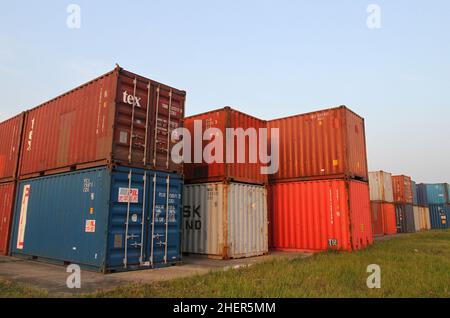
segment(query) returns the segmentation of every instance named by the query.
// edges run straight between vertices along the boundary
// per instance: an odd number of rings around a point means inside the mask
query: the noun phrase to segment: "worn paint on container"
[[[9,245],[10,231],[14,205],[15,190],[16,182],[9,182],[0,184],[0,255],[8,255]]]
[[[185,153],[185,163],[184,170],[186,183],[220,182],[224,181],[243,182],[253,184],[266,184],[268,180],[267,175],[261,170],[264,166],[259,155],[260,151],[259,147],[262,144],[266,152],[267,140],[261,139],[260,128],[266,128],[266,121],[261,120],[228,107],[223,108],[185,118],[184,126],[189,130],[192,139],[191,144],[191,159]],[[211,145],[212,142],[220,140],[218,136],[223,135],[222,157],[218,155],[217,161],[210,163],[204,157],[196,163],[194,151],[196,139],[201,139],[204,134],[209,129],[217,130],[208,136],[209,140],[203,140],[201,145],[202,153],[206,150],[207,145]],[[238,137],[234,137],[234,144],[233,148],[226,141],[226,129],[243,129],[243,131],[254,131],[254,134],[245,135],[245,147],[237,147],[237,143]],[[201,130],[196,134],[194,127],[195,121],[201,122]],[[256,158],[251,158],[251,149],[255,150],[254,154]],[[242,151],[243,156],[239,162],[239,155]]]
[[[450,214],[450,206],[445,204],[431,204],[433,205],[429,205],[429,210],[431,225],[432,229],[445,229],[449,228]]]
[[[417,186],[415,181],[411,181],[411,187],[413,202],[412,200],[413,205],[418,205],[417,187]]]
[[[268,121],[268,129],[279,128],[279,171],[268,177],[274,182],[281,182],[293,180],[329,179],[333,177],[348,177],[367,180],[368,176],[364,119],[344,106],[329,109]]]
[[[1,123],[0,124],[0,182],[7,182],[14,181],[17,175],[17,172],[19,157],[20,146],[22,137],[23,126],[25,118],[25,112]]]
[[[419,206],[420,222],[420,230],[423,231],[430,230],[431,228],[431,223],[429,209],[428,207]]]
[[[393,203],[390,203],[378,201],[371,201],[372,228],[373,235],[377,236],[397,234],[396,220],[395,207]]]
[[[11,241],[11,253],[16,256],[29,257],[60,264],[75,263],[85,268],[103,272],[150,268],[164,266],[181,261],[180,233],[182,201],[182,178],[177,174],[121,167],[113,170],[103,167],[21,181],[18,188]]]
[[[399,176],[392,176],[392,180],[394,197],[394,202],[399,203],[403,203],[412,204],[413,200],[412,188],[411,183],[411,178],[407,176],[401,175]]]
[[[175,164],[170,155],[170,151],[178,139],[171,136],[174,129],[182,126],[184,114],[185,92],[170,87],[132,73],[118,67],[112,71],[104,75],[28,111],[22,141],[22,157],[20,165],[20,175],[22,179],[39,176],[76,170],[104,165],[111,163],[168,171],[182,172],[182,164]]]
[[[267,189],[263,186],[238,183],[205,183],[184,185],[183,234],[183,253],[203,254],[213,258],[227,259],[232,258],[241,258],[262,255],[268,253]]]
[[[445,204],[447,201],[447,187],[446,189],[447,184],[443,183],[439,184],[425,184],[427,195],[428,204],[432,205],[439,204]]]
[[[422,183],[416,185],[417,197],[417,201],[419,206],[424,207],[428,206],[428,203],[426,185]]]
[[[392,203],[394,202],[392,182],[392,174],[382,171],[377,171],[375,172],[369,172],[369,179],[370,197],[371,201],[382,201]]]
[[[338,180],[321,180],[315,181],[277,183],[270,186],[270,196],[271,244],[274,249],[283,250],[312,251],[319,251],[331,249],[348,251],[362,249],[373,243],[369,194],[368,184],[363,182]]]

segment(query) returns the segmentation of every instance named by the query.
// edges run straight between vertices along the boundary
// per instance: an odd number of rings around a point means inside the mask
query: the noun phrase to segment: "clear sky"
[[[0,83],[2,98],[0,121],[57,95],[114,68],[115,62],[129,70],[187,91],[188,95],[186,110],[188,115],[228,105],[266,119],[345,104],[365,118],[370,170],[381,169],[395,173],[410,175],[419,182],[450,182],[450,0],[413,1],[409,0],[273,1],[252,0],[242,1],[130,1],[16,1],[1,0],[0,27]],[[67,26],[67,5],[77,3],[81,9],[81,29],[72,29]],[[367,25],[367,7],[374,2],[381,10],[381,29],[370,29]]]

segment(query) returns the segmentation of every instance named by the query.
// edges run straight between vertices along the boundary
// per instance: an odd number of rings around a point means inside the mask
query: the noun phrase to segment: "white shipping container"
[[[421,219],[421,223],[422,229],[420,230],[430,230],[431,228],[431,223],[429,209],[428,207],[423,207],[419,206],[419,211]]]
[[[267,189],[263,186],[235,183],[205,183],[201,184],[184,185],[184,209],[182,226],[183,230],[183,253],[205,254],[210,257],[224,259],[249,257],[262,255],[268,253],[268,224],[267,201]]]
[[[420,215],[420,213],[419,206],[414,205],[413,207],[414,223],[415,227],[415,231],[418,232],[422,230],[425,226],[425,224],[423,224],[423,220]]]
[[[394,202],[393,190],[392,179],[392,174],[382,171],[377,171],[375,172],[369,172],[369,177],[370,199],[372,201],[382,201],[390,203]]]

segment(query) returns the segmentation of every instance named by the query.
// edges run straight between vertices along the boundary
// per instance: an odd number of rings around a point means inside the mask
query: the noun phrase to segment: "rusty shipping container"
[[[370,197],[371,201],[382,201],[392,203],[394,202],[392,180],[392,174],[382,171],[377,171],[375,172],[369,172],[369,179]]]
[[[268,182],[267,174],[262,173],[263,164],[260,159],[259,152],[260,145],[264,145],[264,150],[266,150],[267,140],[260,139],[259,129],[266,128],[266,121],[261,120],[228,107],[185,118],[185,127],[189,130],[192,139],[191,144],[191,154],[190,158],[185,154],[185,183],[221,182],[224,181],[241,182],[262,185]],[[249,134],[244,136],[245,147],[238,147],[238,135],[233,137],[233,145],[226,143],[226,129],[242,129],[243,132],[249,132]],[[206,158],[202,155],[209,147],[212,143],[221,139],[219,136],[222,136],[223,143],[219,150],[211,151],[216,158],[213,163],[208,163],[211,157]],[[194,152],[196,142],[201,143],[202,154],[196,154],[202,156],[196,160]],[[202,136],[206,133],[208,129],[212,129],[206,137],[210,140],[203,140]],[[195,123],[202,125],[197,132],[195,129]],[[250,131],[254,131],[253,135]]]
[[[267,191],[265,186],[254,185],[239,183],[216,183],[189,184],[184,186],[183,231],[183,253],[205,254],[212,258],[224,259],[235,258],[241,258],[262,255],[268,252]]]
[[[0,182],[7,182],[14,181],[17,175],[17,171],[19,158],[20,145],[22,137],[23,126],[26,114],[21,112],[21,114],[10,119],[0,123]]]
[[[279,171],[268,178],[274,182],[295,181],[317,179],[325,179],[346,177],[367,180],[368,176],[364,119],[344,106],[329,109],[273,120],[267,122],[271,141],[275,137],[270,129],[279,128]]]
[[[369,194],[369,189],[367,183],[356,181],[334,180],[321,180],[319,181],[312,181],[277,183],[269,187],[271,245],[275,250],[300,251],[319,251],[331,249],[348,251],[362,249],[373,243]]]
[[[9,248],[9,242],[11,225],[13,214],[15,196],[16,182],[9,182],[0,184],[0,255],[7,255]]]
[[[394,197],[394,202],[399,203],[405,203],[412,204],[413,202],[412,185],[411,178],[407,176],[401,175],[397,176],[392,176],[392,180]]]
[[[170,157],[170,151],[178,138],[172,138],[172,131],[182,125],[186,93],[117,67],[114,70],[45,103],[29,111],[25,122],[22,146],[22,159],[20,165],[20,179],[110,164],[120,164],[174,172],[182,172],[182,164],[175,164]]]
[[[373,236],[391,235],[397,233],[395,207],[393,203],[390,203],[378,201],[371,201],[372,224]]]

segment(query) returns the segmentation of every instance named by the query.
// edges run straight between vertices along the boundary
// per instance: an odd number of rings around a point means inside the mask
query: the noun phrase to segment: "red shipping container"
[[[261,120],[228,107],[185,118],[184,127],[188,129],[191,135],[192,140],[191,145],[191,163],[185,163],[184,170],[186,183],[218,182],[225,181],[242,182],[254,184],[266,184],[268,180],[267,174],[262,174],[261,169],[264,165],[261,163],[259,155],[259,128],[266,128],[266,121]],[[205,162],[205,158],[202,157],[201,163],[194,163],[194,148],[195,144],[194,139],[200,136],[194,136],[194,121],[201,121],[202,124],[201,137],[208,128],[217,128],[222,132],[223,138],[223,155],[221,160],[223,163],[216,162],[210,163]],[[226,128],[241,128],[245,131],[249,128],[254,128],[256,131],[256,137],[252,146],[255,145],[257,159],[255,163],[251,163],[250,158],[250,152],[249,148],[251,143],[249,136],[245,136],[245,140],[246,146],[242,149],[238,149],[237,144],[237,137],[234,138],[234,159],[233,163],[227,163],[226,157],[227,153],[226,132]],[[238,151],[245,151],[245,163],[238,163]],[[209,140],[202,140],[202,151],[211,141]],[[266,147],[266,141],[263,146]]]
[[[15,188],[16,183],[13,182],[6,183],[0,184],[0,255],[7,255],[9,248],[9,243],[11,224],[13,213],[14,204]]]
[[[389,203],[378,201],[371,201],[372,227],[373,235],[377,236],[397,234],[396,219],[395,206],[393,203]]]
[[[17,172],[20,146],[22,135],[25,113],[21,114],[1,123],[0,124],[0,182],[6,182],[15,180]]]
[[[334,180],[277,183],[270,186],[270,224],[272,247],[277,250],[320,251],[331,249],[349,251],[362,249],[373,243],[370,209],[369,190],[367,183],[356,181]]]
[[[363,180],[368,180],[368,175],[364,119],[344,106],[268,121],[268,128],[279,128],[279,161],[280,165],[278,173],[270,176],[270,181],[276,182],[339,178],[345,177]]]
[[[170,157],[170,150],[178,140],[172,138],[171,132],[182,125],[186,92],[178,90],[116,67],[114,70],[39,106],[28,112],[22,146],[22,158],[20,168],[21,179],[37,176],[109,164],[121,164],[167,171],[182,172],[182,164],[175,164]]]
[[[412,190],[411,177],[401,175],[397,176],[392,176],[392,180],[394,197],[394,202],[399,203],[407,203],[412,204],[413,202],[413,195]]]

